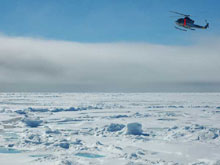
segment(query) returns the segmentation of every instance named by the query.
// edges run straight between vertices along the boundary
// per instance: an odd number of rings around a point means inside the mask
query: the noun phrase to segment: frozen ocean
[[[33,164],[60,165],[106,165],[146,165],[150,164],[173,165],[191,164],[192,165],[220,165],[220,93],[0,93],[0,164],[3,165],[25,164],[29,165]]]

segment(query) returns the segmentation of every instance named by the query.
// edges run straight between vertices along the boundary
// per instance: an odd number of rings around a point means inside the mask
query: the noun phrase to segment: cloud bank
[[[0,36],[0,91],[49,91],[80,92],[154,92],[193,91],[207,91],[214,92],[220,91],[220,78],[219,74],[220,70],[220,39],[216,38],[202,39],[203,41],[191,46],[169,46],[144,43],[81,43],[39,39],[15,37]]]

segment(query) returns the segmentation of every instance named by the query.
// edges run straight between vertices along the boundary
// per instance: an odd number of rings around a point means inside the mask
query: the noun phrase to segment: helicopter
[[[176,25],[175,27],[176,29],[184,31],[188,31],[186,29],[192,30],[195,30],[196,28],[199,29],[207,29],[209,26],[209,24],[206,20],[206,25],[204,26],[198,25],[193,23],[196,22],[190,18],[190,15],[183,14],[178,12],[173,11],[169,11],[176,14],[177,14],[181,16],[184,16],[184,18],[180,18],[175,21],[175,23],[179,26],[177,27]],[[180,27],[184,27],[182,28],[181,28]],[[185,28],[184,30],[183,28],[184,28]]]

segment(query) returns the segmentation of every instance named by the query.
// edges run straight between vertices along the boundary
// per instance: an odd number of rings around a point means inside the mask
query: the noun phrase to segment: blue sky
[[[159,92],[215,92],[220,91],[219,63],[220,59],[220,0],[187,0],[183,1],[177,0],[66,0],[0,0],[0,91],[37,91],[96,92],[150,92],[154,91]],[[175,29],[174,18],[170,10],[192,15],[194,20],[201,25],[205,25],[205,18],[210,22],[210,29],[184,32]]]
[[[192,43],[196,38],[206,36],[215,36],[220,34],[220,0],[187,0],[183,1],[173,0],[166,1],[162,0],[63,0],[39,0],[35,1],[25,0],[0,0],[0,32],[5,35],[12,36],[17,36],[43,38],[57,40],[62,40],[91,43],[114,42],[126,41],[127,42],[144,42],[169,45],[184,44]],[[204,19],[207,19],[210,23],[210,27],[207,31],[201,30],[194,32],[182,32],[174,29],[174,20],[178,18],[170,18],[173,14],[168,12],[172,10],[192,15],[194,20],[199,24],[205,24]]]

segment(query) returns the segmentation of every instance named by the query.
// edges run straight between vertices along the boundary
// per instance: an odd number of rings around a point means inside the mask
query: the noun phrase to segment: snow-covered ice
[[[114,164],[130,165],[151,164],[189,164],[193,165],[200,164],[220,165],[220,93],[0,93],[0,164],[58,164],[78,165],[91,164],[105,164],[109,165]]]
[[[130,135],[142,135],[143,134],[142,129],[142,125],[139,123],[130,123],[128,124],[127,125],[127,134]]]

